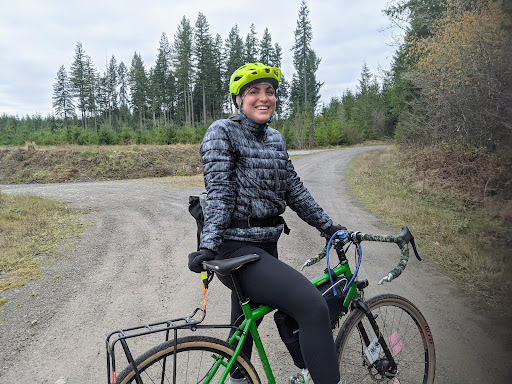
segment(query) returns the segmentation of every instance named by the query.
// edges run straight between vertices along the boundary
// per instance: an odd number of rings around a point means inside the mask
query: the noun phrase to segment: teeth
[[[267,107],[259,107],[256,109],[261,110],[266,110],[269,108]]]

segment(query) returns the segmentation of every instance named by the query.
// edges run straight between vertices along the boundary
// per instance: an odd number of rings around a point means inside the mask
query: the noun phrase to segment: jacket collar
[[[239,122],[241,125],[241,130],[248,131],[254,134],[258,138],[262,137],[265,133],[268,127],[268,123],[260,124],[255,122],[247,117],[245,114],[242,113],[238,114],[238,113],[229,117],[231,120]]]

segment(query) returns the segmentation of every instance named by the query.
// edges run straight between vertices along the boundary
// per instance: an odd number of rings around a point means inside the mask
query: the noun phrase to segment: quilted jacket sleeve
[[[208,129],[201,144],[200,153],[204,170],[204,180],[208,196],[207,205],[204,214],[205,218],[205,222],[200,244],[200,248],[205,248],[216,252],[220,246],[225,230],[230,225],[236,195],[235,188],[235,154],[228,136],[226,126],[224,121],[220,120],[212,124]]]

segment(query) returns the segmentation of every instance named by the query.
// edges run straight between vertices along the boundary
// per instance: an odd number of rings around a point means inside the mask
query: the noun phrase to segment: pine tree
[[[251,24],[249,32],[246,37],[244,50],[245,56],[244,61],[247,63],[251,63],[256,62],[259,55],[258,49],[259,43],[258,38],[257,40],[257,35],[254,24]]]
[[[289,85],[284,74],[281,72],[281,78],[278,90],[276,94],[276,114],[278,118],[286,116],[286,106],[289,95]],[[280,45],[276,43],[272,51],[272,55],[270,56],[270,60],[269,64],[276,67],[281,68],[282,58],[282,49]]]
[[[118,73],[117,62],[114,55],[112,55],[107,69],[106,78],[106,89],[108,104],[108,110],[110,125],[115,126],[116,124],[113,120],[113,115],[117,113],[118,107],[118,95],[117,90],[118,82]]]
[[[244,64],[244,44],[242,38],[240,37],[238,25],[236,25],[231,29],[225,44],[226,64],[225,68],[224,77],[224,87],[225,92],[229,95],[229,83],[231,75],[234,71]]]
[[[64,121],[66,128],[68,125],[68,118],[75,116],[75,109],[72,96],[71,84],[70,84],[65,67],[61,66],[57,74],[56,82],[53,87],[53,108],[55,109],[56,115],[62,117]]]
[[[134,114],[138,116],[139,120],[139,128],[142,130],[145,119],[145,115],[147,108],[148,81],[142,58],[137,52],[135,52],[132,61],[129,76],[129,82],[131,97],[131,104]]]
[[[108,91],[108,76],[105,72],[102,76],[98,75],[97,78],[97,83],[95,89],[95,98],[98,114],[102,117],[106,117],[110,120],[109,92]]]
[[[81,42],[78,42],[75,48],[75,53],[73,62],[70,69],[70,82],[72,87],[73,97],[78,97],[78,102],[77,106],[81,113],[82,127],[86,127],[87,94],[87,78],[86,67],[87,63],[86,59],[86,55],[83,49]]]
[[[193,126],[192,103],[191,101],[192,91],[193,60],[192,53],[193,30],[188,19],[184,16],[179,24],[177,32],[174,38],[174,55],[173,60],[174,62],[176,81],[177,105],[178,121],[184,122],[188,126]]]
[[[263,63],[264,64],[271,65],[272,58],[274,55],[274,50],[272,46],[272,39],[270,34],[268,30],[268,28],[265,28],[263,35],[263,36],[260,42],[259,53],[259,62]]]
[[[99,77],[100,77],[94,65],[90,56],[85,56],[85,61],[86,95],[85,94],[86,102],[86,111],[89,112],[89,116],[93,117],[94,121],[94,129],[98,131],[97,116],[98,105],[97,107],[98,92],[100,87]]]
[[[223,91],[224,87],[223,76],[223,69],[225,65],[225,56],[223,50],[223,41],[221,36],[217,34],[212,46],[213,68],[211,68],[210,77],[213,89],[212,100],[212,117],[216,119],[221,117],[224,111],[224,107],[230,103],[229,99]]]
[[[308,17],[309,11],[304,0],[303,0],[300,7],[299,14],[299,18],[297,22],[297,27],[295,31],[295,42],[291,49],[293,52],[293,61],[296,72],[293,76],[290,97],[291,106],[294,113],[303,111],[313,115],[320,97],[319,93],[322,83],[316,82],[316,73],[321,60],[311,48],[312,34],[312,28]]]
[[[204,125],[207,125],[207,103],[211,106],[210,101],[213,97],[213,89],[211,79],[210,70],[214,65],[212,49],[212,39],[209,30],[208,22],[203,14],[199,13],[195,26],[194,31],[193,53],[195,58],[194,95],[194,110],[196,114],[197,121],[201,121],[201,116]]]
[[[154,72],[150,79],[152,79],[151,83],[153,88],[154,96],[155,117],[163,116],[164,124],[166,124],[170,117],[170,110],[172,106],[172,100],[174,95],[173,82],[169,77],[172,77],[171,68],[171,49],[166,34],[162,33],[159,46],[156,63],[154,68]]]
[[[118,77],[119,92],[118,97],[119,95],[119,102],[120,116],[121,120],[125,120],[129,119],[130,113],[128,103],[129,105],[128,88],[129,90],[128,79],[129,75],[128,74],[128,70],[126,66],[122,60],[119,64],[117,73]]]

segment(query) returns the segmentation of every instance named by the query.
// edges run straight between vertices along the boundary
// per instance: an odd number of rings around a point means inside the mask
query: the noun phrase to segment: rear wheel
[[[377,336],[363,310],[359,307],[353,310],[344,323],[336,339],[336,347],[341,377],[343,384],[362,383],[373,383],[377,382],[394,384],[417,383],[429,384],[434,382],[435,366],[435,352],[433,340],[428,324],[416,306],[407,300],[399,296],[390,294],[382,294],[365,301],[377,323],[380,331],[397,365],[397,372],[392,372],[389,368],[389,363],[380,345],[376,342]]]
[[[234,350],[233,346],[221,340],[204,336],[191,336],[178,339],[176,349],[173,340],[164,343],[151,349],[135,360],[141,379],[141,383],[177,383],[181,384],[196,383],[203,383],[215,366],[219,367],[210,382],[218,383],[228,361],[233,356]],[[239,355],[233,368],[241,373],[248,383],[260,384],[260,380],[253,366],[243,355]],[[136,378],[136,374],[132,367],[128,366],[118,377],[118,383],[122,384],[131,383],[139,383]],[[176,366],[176,381],[173,381],[173,375]]]

